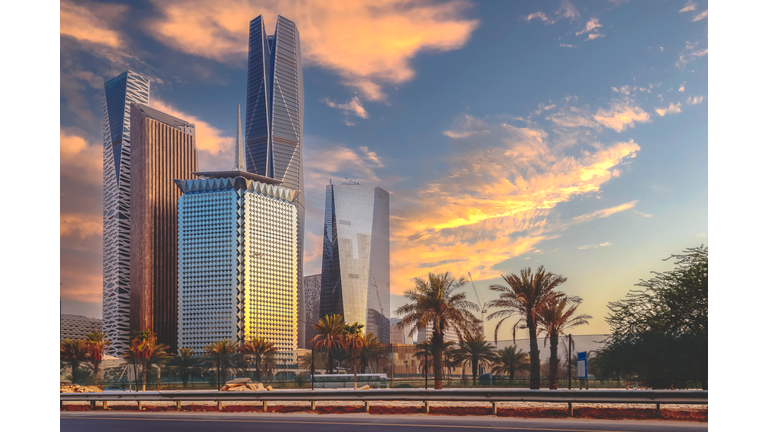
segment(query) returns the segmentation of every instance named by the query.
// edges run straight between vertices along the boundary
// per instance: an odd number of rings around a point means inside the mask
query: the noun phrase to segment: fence
[[[312,376],[344,374],[383,374],[386,378],[374,381],[361,376],[358,380],[358,385],[393,388],[434,387],[434,351],[429,346],[406,344],[388,344],[382,346],[355,350],[308,350],[284,351],[265,356],[265,360],[257,361],[242,354],[233,354],[224,358],[209,358],[197,352],[186,364],[166,358],[148,362],[145,385],[148,390],[204,390],[217,389],[231,378],[248,377],[280,389],[312,388]],[[443,350],[444,365],[443,388],[527,388],[531,385],[530,344],[527,337],[515,340],[489,341],[484,345],[459,348],[457,343],[448,343]],[[631,374],[608,373],[601,370],[598,354],[608,335],[580,335],[557,338],[554,352],[550,338],[537,338],[537,346],[539,351],[541,386],[548,389],[553,353],[556,364],[554,374],[558,389],[572,388],[607,389],[644,387],[642,380]],[[136,389],[143,385],[142,365],[120,358],[107,358],[101,365],[98,380],[93,374],[91,365],[84,362],[73,381],[80,384],[97,384],[105,388]],[[576,352],[588,352],[588,379],[577,380]],[[702,382],[691,376],[678,376],[681,388],[702,388]],[[350,378],[327,381],[327,387],[351,387],[355,385]],[[61,363],[61,379],[72,379],[72,369]],[[480,360],[473,363],[473,351]]]

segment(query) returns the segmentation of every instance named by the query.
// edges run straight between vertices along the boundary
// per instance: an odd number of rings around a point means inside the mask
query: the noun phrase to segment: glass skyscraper
[[[294,203],[298,210],[297,227],[299,236],[297,254],[299,272],[297,282],[299,310],[304,310],[303,274],[303,243],[305,206],[303,193],[304,189],[302,150],[303,106],[304,102],[302,65],[299,33],[295,24],[282,16],[278,16],[274,35],[267,35],[263,19],[261,15],[250,22],[245,129],[245,151],[246,171],[282,181],[284,186],[300,193]],[[299,347],[305,347],[305,325],[302,319],[299,323]]]
[[[381,188],[356,184],[331,184],[326,187],[326,199],[321,282],[320,315],[341,314],[347,323],[357,322],[365,325],[364,331],[374,333],[382,343],[390,342],[390,322],[389,318],[390,300],[389,207],[389,193]]]
[[[110,355],[119,355],[128,350],[130,330],[130,205],[130,103],[150,104],[150,83],[148,79],[130,70],[104,83],[103,120],[103,183],[104,192],[103,203],[103,329],[112,344],[107,348]]]

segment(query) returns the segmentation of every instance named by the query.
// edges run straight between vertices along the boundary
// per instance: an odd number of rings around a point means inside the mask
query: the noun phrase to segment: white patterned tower
[[[130,331],[130,170],[130,103],[135,102],[148,105],[150,100],[150,84],[148,79],[131,71],[127,71],[105,83],[103,122],[103,186],[104,190],[103,205],[103,330],[111,342],[108,352],[112,355],[119,355],[128,350]]]

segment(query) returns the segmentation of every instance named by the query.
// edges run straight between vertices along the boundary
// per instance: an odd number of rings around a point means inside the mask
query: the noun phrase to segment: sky
[[[60,42],[60,260],[62,312],[100,317],[102,284],[102,102],[104,81],[130,69],[151,79],[151,106],[196,124],[200,170],[229,169],[233,165],[236,105],[245,105],[248,22],[262,13],[271,31],[278,13],[298,24],[304,65],[304,162],[306,219],[304,275],[320,274],[325,184],[349,179],[390,191],[391,310],[405,303],[401,293],[430,272],[450,272],[459,278],[471,272],[478,295],[469,283],[464,287],[472,301],[488,302],[495,297],[489,285],[503,283],[500,276],[540,265],[569,279],[560,289],[583,298],[579,311],[593,316],[588,325],[572,329],[573,334],[607,334],[607,303],[623,298],[641,280],[673,267],[667,256],[708,242],[708,3],[688,0],[634,0],[481,2],[463,1],[192,1],[109,2],[61,1]],[[499,329],[498,339],[511,339],[511,323]],[[493,339],[496,322],[488,322],[485,335]]]

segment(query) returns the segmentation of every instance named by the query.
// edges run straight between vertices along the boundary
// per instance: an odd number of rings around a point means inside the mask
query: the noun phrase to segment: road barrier
[[[105,409],[109,401],[136,401],[141,410],[141,403],[148,401],[176,402],[179,409],[181,402],[218,402],[218,408],[223,410],[223,402],[248,401],[262,401],[265,413],[269,402],[290,401],[301,401],[309,403],[313,411],[317,401],[364,401],[367,412],[371,401],[415,401],[424,403],[425,412],[429,412],[429,403],[437,401],[466,402],[486,402],[491,403],[495,415],[497,402],[527,402],[568,403],[569,414],[573,415],[572,403],[587,404],[601,403],[622,404],[656,404],[657,416],[660,415],[660,404],[685,404],[708,405],[708,391],[704,390],[543,390],[517,389],[487,389],[382,389],[360,390],[343,389],[252,391],[173,391],[74,393],[60,393],[60,402],[90,401],[92,409],[100,401]]]

